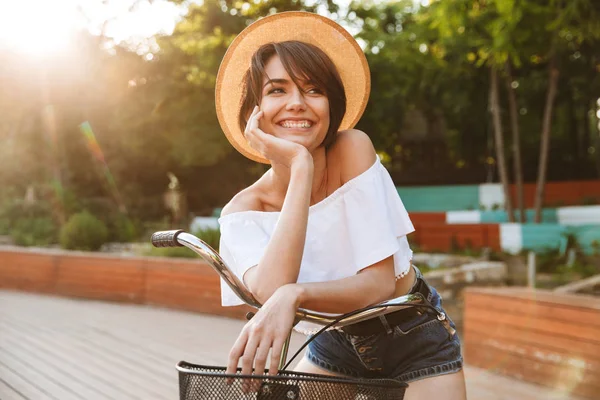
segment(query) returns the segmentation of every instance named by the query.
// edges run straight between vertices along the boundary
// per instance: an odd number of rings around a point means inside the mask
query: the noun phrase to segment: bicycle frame
[[[256,300],[252,294],[229,268],[219,254],[207,244],[195,236],[180,230],[155,232],[152,236],[152,244],[156,247],[186,247],[198,254],[211,266],[242,301],[253,308],[260,309],[262,305]],[[353,324],[398,310],[403,307],[428,306],[428,302],[420,293],[404,295],[381,303],[372,308],[359,310],[335,324],[338,328]],[[299,308],[296,312],[296,323],[302,320],[325,326],[334,322],[343,314],[332,314]],[[291,332],[283,347],[279,368],[284,367],[287,356]]]

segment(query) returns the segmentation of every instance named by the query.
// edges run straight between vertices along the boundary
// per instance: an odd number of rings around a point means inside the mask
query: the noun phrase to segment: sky
[[[148,37],[158,33],[171,33],[177,21],[185,11],[184,7],[177,6],[165,0],[140,0],[134,9],[130,10],[135,0],[0,0],[0,50],[7,48],[15,51],[36,55],[59,52],[67,47],[74,31],[87,28],[93,34],[104,32],[105,36],[113,37],[116,43],[136,37]]]
[[[176,23],[185,13],[186,7],[163,0],[0,0],[0,51],[7,49],[30,55],[55,55],[68,48],[70,40],[76,30],[86,29],[95,34],[103,33],[118,43],[125,41],[143,43],[144,39],[159,33],[170,34],[173,30]],[[153,50],[146,43],[137,48],[140,54]],[[343,11],[351,0],[335,0]],[[430,0],[413,0],[417,3],[427,4]],[[200,0],[188,0],[188,3],[202,1]],[[373,0],[377,1],[391,1],[389,0]]]

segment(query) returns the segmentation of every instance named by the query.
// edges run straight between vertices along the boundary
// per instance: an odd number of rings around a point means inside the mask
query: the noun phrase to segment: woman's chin
[[[278,138],[292,142],[303,146],[309,148],[314,140],[314,138],[309,134],[305,133],[305,135],[304,135],[297,133],[288,133],[281,135],[277,135]]]

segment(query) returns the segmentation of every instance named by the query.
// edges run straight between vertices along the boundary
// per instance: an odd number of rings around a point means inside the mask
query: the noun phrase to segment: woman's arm
[[[313,158],[307,149],[302,145],[267,134],[259,128],[259,121],[264,114],[256,107],[249,119],[245,135],[250,145],[257,150],[274,165],[289,170],[290,180],[277,225],[272,235],[259,263],[246,271],[243,277],[243,281],[254,296],[263,305],[279,287],[297,281],[304,249],[306,235],[314,169]],[[223,215],[256,206],[256,196],[246,194],[234,200],[223,209]]]
[[[308,152],[303,162],[296,162],[291,167],[290,181],[277,225],[258,265],[249,269],[244,276],[244,281],[257,300],[263,305],[273,293],[280,287],[297,281],[304,249],[313,176],[313,168],[312,158]]]
[[[328,313],[345,313],[387,300],[394,296],[395,288],[395,283],[393,255],[352,276],[342,279],[324,282],[294,284],[288,285],[283,289],[295,297],[298,307]]]
[[[230,352],[227,373],[234,373],[239,362],[241,360],[243,374],[251,374],[253,366],[258,371],[263,371],[269,359],[269,374],[275,374],[278,369],[278,363],[284,343],[292,328],[296,310],[300,307],[318,310],[322,312],[343,313],[377,303],[392,297],[395,286],[393,256],[391,256],[363,270],[355,276],[333,281],[316,283],[287,284],[278,288],[249,322],[245,325]]]

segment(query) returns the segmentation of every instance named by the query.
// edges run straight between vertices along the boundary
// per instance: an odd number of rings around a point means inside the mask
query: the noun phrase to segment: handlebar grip
[[[182,247],[184,246],[177,241],[177,236],[181,233],[185,231],[181,230],[171,230],[169,231],[161,231],[153,233],[151,239],[152,245],[155,247]]]

